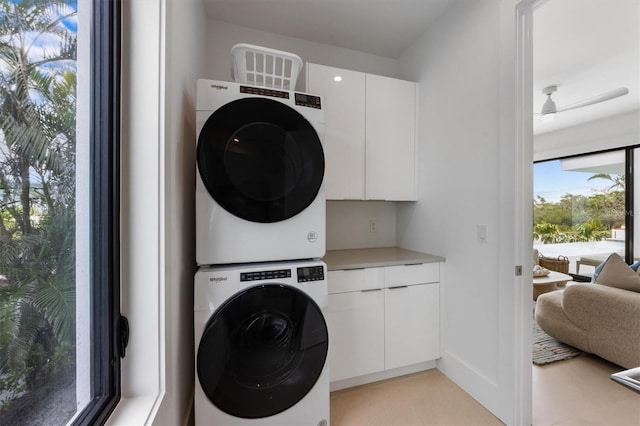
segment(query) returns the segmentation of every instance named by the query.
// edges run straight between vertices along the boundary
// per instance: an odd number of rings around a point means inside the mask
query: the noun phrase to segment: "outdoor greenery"
[[[75,362],[75,219],[76,75],[76,32],[64,23],[75,16],[75,2],[60,0],[0,0],[0,102],[2,113],[0,117],[0,395],[16,396],[44,387],[58,379],[62,372],[73,371]],[[12,398],[0,399],[0,410],[10,408]]]
[[[557,202],[549,202],[539,195],[534,201],[534,223],[533,227],[534,239],[546,244],[553,243],[599,241],[611,237],[611,229],[623,227],[625,223],[625,193],[624,176],[601,174],[594,174],[587,180],[600,179],[610,180],[611,185],[605,189],[595,192],[590,196],[566,194]]]

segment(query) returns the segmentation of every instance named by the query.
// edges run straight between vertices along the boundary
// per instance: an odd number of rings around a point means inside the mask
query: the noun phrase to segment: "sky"
[[[539,196],[544,198],[549,202],[556,202],[560,200],[562,196],[568,193],[576,195],[591,195],[597,190],[606,189],[612,185],[609,181],[602,179],[595,179],[589,182],[588,179],[593,173],[570,171],[563,171],[559,160],[534,163],[534,200]]]

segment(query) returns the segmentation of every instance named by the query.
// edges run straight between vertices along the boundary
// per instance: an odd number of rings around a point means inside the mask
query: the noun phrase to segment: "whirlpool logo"
[[[210,282],[219,283],[225,281],[227,281],[227,277],[225,276],[223,277],[210,277],[209,280]]]
[[[221,85],[217,84],[212,84],[211,87],[212,88],[220,90],[228,90],[228,86]]]

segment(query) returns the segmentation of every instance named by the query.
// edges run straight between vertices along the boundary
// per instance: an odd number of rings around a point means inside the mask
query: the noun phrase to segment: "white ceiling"
[[[579,109],[558,113],[553,123],[543,123],[539,115],[534,117],[535,133],[544,133],[605,117],[639,109],[640,102],[640,0],[549,0],[534,12],[534,110],[540,111],[547,97],[540,92],[545,86],[558,85],[558,91],[552,96],[558,108],[622,87],[629,87],[629,94],[609,101]]]
[[[539,111],[546,98],[541,92],[543,86],[558,85],[558,91],[553,97],[558,107],[598,95],[619,87],[629,87],[630,94],[604,103],[557,114],[554,123],[542,123],[539,116],[534,117],[534,133],[545,133],[584,122],[637,109],[640,105],[640,0],[548,0],[534,13],[534,110]],[[203,0],[208,18],[287,36],[355,50],[396,59],[422,35],[427,27],[456,2],[465,0]]]
[[[282,35],[350,49],[395,59],[424,33],[425,29],[452,4],[458,0],[203,0],[208,18]]]

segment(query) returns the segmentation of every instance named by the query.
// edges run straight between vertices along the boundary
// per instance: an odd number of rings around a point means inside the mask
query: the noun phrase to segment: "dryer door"
[[[320,376],[326,361],[328,346],[328,331],[323,315],[317,304],[304,293],[292,287],[278,284],[268,284],[249,288],[235,295],[217,310],[206,325],[197,353],[197,373],[202,389],[212,403],[228,414],[243,418],[262,418],[280,413],[300,401],[312,388]]]
[[[324,174],[324,155],[320,139],[312,125],[297,111],[280,102],[264,98],[243,98],[229,103],[215,111],[204,124],[198,138],[197,159],[199,173],[206,188],[215,201],[233,215],[252,222],[269,223],[282,221],[297,215],[314,201],[322,183]]]

